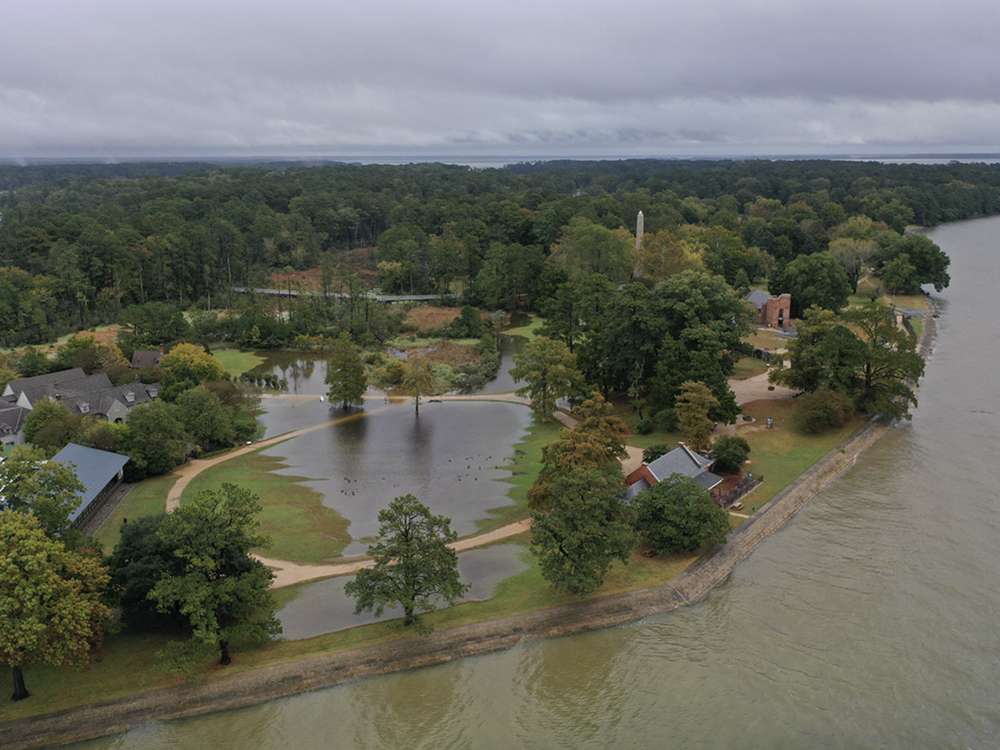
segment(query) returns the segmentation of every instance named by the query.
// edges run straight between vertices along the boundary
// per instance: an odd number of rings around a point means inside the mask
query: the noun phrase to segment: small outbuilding
[[[759,312],[759,319],[758,324],[779,328],[785,328],[789,324],[791,317],[790,307],[791,303],[791,294],[784,294],[775,296],[754,288],[744,299],[752,304]]]
[[[702,487],[712,492],[724,479],[710,471],[714,459],[691,450],[681,442],[676,448],[653,461],[643,465],[629,474],[626,480],[628,486],[627,499],[631,499],[639,492],[652,486],[675,474],[679,474],[691,478]]]
[[[70,443],[56,454],[52,460],[70,466],[86,489],[82,493],[80,506],[70,515],[70,522],[75,528],[79,528],[100,509],[109,496],[120,484],[123,478],[123,467],[131,459],[127,456]]]

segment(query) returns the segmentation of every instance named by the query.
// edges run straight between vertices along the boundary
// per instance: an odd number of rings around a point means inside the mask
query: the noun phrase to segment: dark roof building
[[[632,497],[643,489],[652,486],[675,474],[680,474],[690,478],[707,490],[711,490],[723,482],[723,478],[709,471],[714,459],[692,451],[682,443],[675,449],[661,456],[648,464],[644,464],[630,474],[626,479],[630,493],[635,485],[644,483],[645,487],[631,493]]]
[[[759,312],[758,324],[772,327],[783,328],[789,324],[791,319],[790,307],[791,301],[790,293],[775,296],[754,288],[744,299],[752,304]]]
[[[23,391],[44,386],[52,386],[57,388],[72,381],[88,377],[82,368],[73,368],[73,369],[11,381],[6,386],[2,395],[18,397]]]
[[[24,422],[30,410],[13,403],[5,401],[0,401],[0,445],[9,446],[24,444],[23,431]]]
[[[123,475],[123,467],[131,459],[127,456],[70,443],[55,455],[52,460],[72,467],[78,478],[85,487],[79,508],[70,515],[71,524],[78,528],[99,509],[108,496],[121,482]]]
[[[164,355],[163,350],[135,350],[132,357],[131,363],[132,367],[137,369],[158,366]]]

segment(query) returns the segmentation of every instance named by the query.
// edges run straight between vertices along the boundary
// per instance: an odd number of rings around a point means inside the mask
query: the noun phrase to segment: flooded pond
[[[353,577],[343,576],[303,585],[298,596],[276,612],[283,625],[282,638],[289,640],[298,640],[377,621],[371,613],[354,614],[355,600],[345,595],[344,586]],[[530,566],[525,549],[518,544],[499,544],[490,547],[470,550],[459,555],[459,573],[463,582],[472,585],[464,601],[490,599],[498,582],[524,571]],[[381,619],[387,620],[402,616],[402,609],[387,608]]]
[[[416,416],[412,403],[384,402],[380,399],[368,400],[362,416],[360,410],[343,411],[315,398],[282,397],[264,401],[268,412],[261,417],[271,435],[329,421],[348,414],[357,415],[265,449],[262,454],[281,458],[287,466],[278,473],[309,478],[305,483],[319,494],[326,505],[340,512],[350,523],[349,532],[355,540],[344,550],[346,555],[365,553],[368,544],[363,539],[378,534],[377,513],[393,498],[410,492],[437,514],[448,516],[460,537],[477,532],[476,521],[489,517],[489,510],[510,504],[507,483],[496,481],[511,476],[507,467],[515,455],[513,446],[522,439],[531,421],[531,411],[520,405],[495,402],[425,402]],[[275,421],[280,429],[271,429]]]

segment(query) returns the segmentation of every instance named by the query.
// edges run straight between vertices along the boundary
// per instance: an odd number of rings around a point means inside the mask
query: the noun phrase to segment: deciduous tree
[[[438,380],[434,371],[433,364],[427,357],[422,355],[413,357],[405,362],[401,384],[402,389],[414,397],[415,413],[419,414],[420,401],[422,397],[432,395],[437,392]]]
[[[345,331],[335,342],[328,361],[325,382],[328,386],[327,398],[331,404],[339,401],[345,409],[350,405],[362,406],[364,402],[364,395],[368,385],[364,365],[359,352],[349,335]]]
[[[637,528],[646,535],[653,547],[660,553],[687,552],[695,550],[708,543],[724,542],[730,530],[728,514],[714,503],[709,492],[700,486],[692,479],[679,474],[674,474],[638,495],[635,500],[637,519]]]
[[[373,567],[359,570],[354,580],[346,584],[344,593],[356,599],[355,614],[373,610],[376,617],[381,617],[386,606],[400,606],[404,612],[404,627],[414,626],[419,633],[427,634],[432,630],[419,615],[435,610],[440,599],[452,604],[467,593],[468,586],[460,581],[457,554],[447,543],[457,540],[457,534],[450,528],[450,518],[435,515],[412,494],[396,497],[378,516],[380,526],[376,542],[367,549],[374,562]]]
[[[547,510],[533,511],[531,547],[539,559],[542,575],[554,588],[582,596],[591,593],[603,584],[604,577],[616,559],[627,564],[636,542],[631,514],[620,498],[624,485],[620,475],[615,477],[590,466],[585,466],[557,477],[550,487],[550,504]]]
[[[700,451],[707,449],[709,438],[714,428],[714,422],[709,416],[712,409],[718,406],[718,402],[705,385],[694,381],[687,381],[682,386],[681,392],[676,401],[676,410],[680,429],[693,450]]]
[[[526,345],[523,352],[513,355],[515,366],[511,370],[511,376],[517,381],[525,381],[526,385],[516,390],[517,395],[527,397],[531,400],[531,408],[544,421],[550,421],[558,399],[576,393],[582,385],[583,379],[576,367],[576,358],[563,342],[539,336]]]
[[[162,541],[180,561],[179,571],[167,571],[148,594],[164,612],[175,609],[188,620],[192,636],[188,642],[173,642],[163,653],[174,669],[188,669],[215,650],[220,653],[219,665],[231,664],[230,643],[240,640],[265,641],[282,630],[274,614],[275,602],[269,590],[274,574],[250,553],[254,549],[267,549],[271,538],[259,533],[261,506],[256,494],[232,484],[224,483],[219,491],[202,490],[191,504],[183,505],[167,517],[158,532]]]
[[[895,313],[877,302],[872,302],[864,307],[845,310],[844,319],[858,330],[863,344],[858,386],[855,392],[855,402],[860,409],[872,414],[882,413],[895,418],[909,417],[909,408],[917,404],[914,386],[924,371],[924,360],[917,352],[915,339],[896,324]]]
[[[48,537],[35,516],[8,509],[0,512],[0,661],[12,668],[15,701],[30,697],[22,673],[23,666],[38,664],[83,667],[88,663],[90,652],[101,644],[105,622],[110,619],[111,611],[100,601],[108,581],[107,571],[100,563],[99,556],[91,550],[68,551],[63,544]]]
[[[32,446],[17,446],[0,465],[0,485],[2,492],[0,507],[34,515],[47,535],[72,547],[80,541],[80,534],[70,526],[69,516],[80,505],[82,493],[86,490],[73,468],[64,464],[48,460],[44,452]]]

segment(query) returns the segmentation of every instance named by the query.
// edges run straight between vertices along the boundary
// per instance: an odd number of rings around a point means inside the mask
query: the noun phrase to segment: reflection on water
[[[277,614],[283,625],[283,638],[290,640],[301,639],[376,621],[371,613],[354,614],[355,600],[344,595],[344,586],[352,577],[338,577],[303,585],[299,596],[284,606]],[[491,598],[497,583],[526,569],[530,565],[523,547],[515,544],[502,544],[484,548],[470,550],[459,555],[459,571],[462,582],[472,586],[463,601],[483,600]],[[402,616],[402,610],[386,608],[382,619],[386,620]]]
[[[368,545],[360,540],[377,534],[377,513],[394,497],[412,493],[438,515],[448,516],[460,537],[476,532],[476,521],[487,518],[490,510],[511,504],[506,495],[510,485],[496,480],[510,477],[508,466],[514,455],[514,445],[521,440],[531,420],[531,411],[519,405],[493,402],[449,402],[425,403],[416,416],[412,404],[366,402],[365,416],[335,423],[263,450],[264,454],[282,458],[285,465],[278,473],[311,478],[305,483],[321,495],[324,503],[350,520],[349,532],[355,540],[344,550],[347,555],[363,553]],[[317,400],[298,405],[303,424],[315,424],[340,412]],[[289,416],[276,409],[274,417],[287,422]]]

